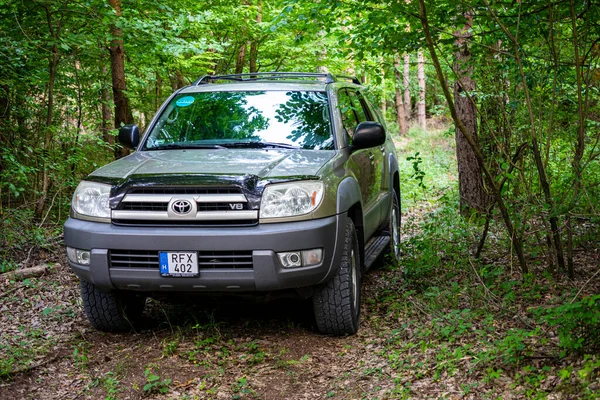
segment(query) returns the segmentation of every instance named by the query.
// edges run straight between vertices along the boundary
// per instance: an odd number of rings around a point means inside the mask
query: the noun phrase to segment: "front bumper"
[[[230,227],[208,228],[188,227],[166,228],[116,226],[111,224],[86,221],[69,218],[64,227],[66,246],[91,251],[91,265],[85,266],[69,262],[72,269],[81,279],[88,281],[105,290],[116,289],[151,292],[156,291],[183,291],[188,292],[211,291],[215,292],[248,291],[266,291],[307,287],[325,282],[336,273],[341,259],[344,224],[340,222],[345,215],[338,215],[321,219],[295,222],[265,224],[249,227]],[[110,267],[109,250],[184,251],[252,251],[253,269],[201,269],[198,277],[190,278],[164,277],[160,275],[159,269]],[[324,254],[322,263],[317,266],[283,269],[275,252],[303,250],[322,247]]]

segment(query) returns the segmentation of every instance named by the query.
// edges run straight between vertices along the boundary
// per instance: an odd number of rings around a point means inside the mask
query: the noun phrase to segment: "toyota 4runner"
[[[112,331],[128,329],[142,313],[147,297],[204,292],[269,292],[291,290],[306,298],[311,297],[318,331],[326,334],[343,335],[356,333],[359,326],[361,277],[381,253],[388,253],[396,263],[399,257],[400,195],[398,167],[394,145],[377,110],[367,100],[357,79],[326,74],[294,73],[257,73],[203,77],[170,95],[142,135],[136,125],[123,126],[118,133],[121,144],[136,151],[93,172],[77,186],[64,234],[70,266],[81,280],[81,294],[86,315],[95,328]]]

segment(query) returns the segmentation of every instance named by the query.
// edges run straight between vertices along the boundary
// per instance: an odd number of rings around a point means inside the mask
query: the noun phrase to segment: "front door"
[[[380,189],[381,181],[377,179],[379,158],[372,149],[363,149],[355,151],[351,155],[349,161],[352,170],[354,171],[361,190],[365,228],[365,234],[367,238],[378,228],[381,216],[379,210],[376,205]],[[338,93],[339,106],[343,125],[347,135],[348,144],[351,145],[354,132],[358,124],[368,120],[367,114],[358,94],[354,89],[341,89]]]

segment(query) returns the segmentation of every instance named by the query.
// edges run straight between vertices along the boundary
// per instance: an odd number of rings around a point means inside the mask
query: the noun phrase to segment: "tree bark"
[[[396,119],[401,135],[406,135],[407,131],[407,122],[405,114],[405,110],[402,97],[401,86],[402,77],[400,71],[400,62],[398,54],[396,52],[394,59],[394,65],[395,87],[395,97]]]
[[[101,69],[102,81],[103,82],[101,91],[100,95],[101,99],[101,129],[102,137],[103,141],[110,145],[114,145],[114,136],[110,134],[111,129],[112,112],[111,114],[110,101],[111,101],[110,94],[108,88],[104,83],[105,82],[104,77],[106,77],[108,73],[106,65],[103,65]]]
[[[257,63],[258,55],[258,48],[259,42],[258,38],[254,38],[251,42],[250,46],[249,63],[249,71],[250,73],[254,72],[258,72],[258,67]],[[258,26],[262,21],[262,1],[257,4],[258,10],[255,20]]]
[[[476,84],[472,78],[473,66],[471,62],[471,54],[468,47],[468,42],[471,37],[470,29],[472,25],[472,16],[467,15],[467,23],[461,31],[455,32],[457,51],[455,55],[454,69],[457,79],[454,85],[454,100],[457,114],[463,123],[469,135],[473,137],[474,141],[478,146],[478,132],[476,108],[471,96],[465,94],[473,93],[476,88]],[[459,178],[460,210],[466,216],[472,208],[482,213],[487,209],[488,198],[483,185],[482,172],[473,150],[461,130],[457,128],[455,130],[456,150]]]
[[[577,20],[574,1],[570,0],[569,4],[572,26],[572,36],[575,62],[577,93],[578,115],[578,126],[573,166],[575,177],[573,196],[570,207],[574,207],[578,200],[582,185],[582,169],[581,161],[583,157],[585,148],[586,114],[587,107],[582,96],[583,90],[582,64],[579,50]],[[569,278],[574,279],[574,269],[571,218],[569,214],[567,217],[567,241],[567,270]]]
[[[114,110],[114,124],[116,129],[120,128],[122,124],[129,124],[133,123],[133,118],[131,109],[125,92],[127,88],[126,85],[124,59],[124,51],[122,39],[123,31],[114,24],[110,26],[110,31],[113,38],[109,48],[111,63],[113,98],[115,107]],[[122,14],[120,0],[109,0],[110,5],[112,6],[116,13],[117,18],[120,18]],[[123,148],[115,149],[115,157],[120,158],[128,154],[128,149]]]
[[[426,89],[424,67],[424,61],[423,52],[419,50],[418,55],[418,66],[417,71],[419,88],[418,109],[418,124],[422,129],[426,129],[426,106],[425,102],[426,96]]]
[[[185,79],[181,70],[179,69],[177,69],[175,73],[176,84],[176,88],[179,89],[184,87],[185,85],[186,87]]]
[[[0,85],[0,147],[8,147],[11,142],[9,132],[9,104],[10,106],[9,97],[9,85]],[[0,175],[4,169],[4,160],[0,158]]]
[[[40,276],[47,272],[47,265],[34,266],[34,267],[19,269],[2,274],[2,277],[8,280],[14,279],[16,280],[20,280],[28,278]]]
[[[240,74],[244,72],[243,71],[246,55],[247,44],[245,42],[240,48],[238,52],[236,61],[235,72],[236,74]]]
[[[385,72],[385,68],[382,68],[381,75],[382,73],[382,79],[381,84],[382,88],[381,101],[381,112],[384,118],[384,120],[387,112],[387,110],[386,91]]]
[[[40,197],[37,200],[35,210],[35,218],[41,220],[47,199],[50,181],[48,163],[49,153],[52,141],[53,131],[52,126],[53,122],[54,96],[54,87],[60,55],[58,51],[57,43],[60,36],[60,25],[55,28],[52,23],[52,15],[47,5],[45,9],[49,31],[54,43],[51,48],[48,64],[49,79],[48,84],[47,111],[45,125],[45,130],[43,146],[43,154],[44,152],[43,162],[44,166],[42,174],[42,185]]]
[[[162,85],[163,83],[162,78],[158,70],[155,73],[155,111],[158,111],[159,108],[162,100]]]
[[[403,82],[404,90],[404,102],[403,100],[404,107],[404,113],[406,121],[406,126],[408,126],[411,120],[412,106],[410,87],[410,56],[407,52],[404,56]]]

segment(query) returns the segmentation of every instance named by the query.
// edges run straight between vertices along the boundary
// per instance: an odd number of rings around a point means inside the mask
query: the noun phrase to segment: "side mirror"
[[[122,126],[119,130],[118,140],[124,147],[134,149],[138,146],[139,142],[139,136],[140,138],[139,130],[138,126],[134,124],[129,124],[131,125],[126,125]]]
[[[368,121],[359,124],[355,130],[352,141],[352,151],[379,146],[385,144],[386,137],[384,129],[382,125],[376,122]]]

